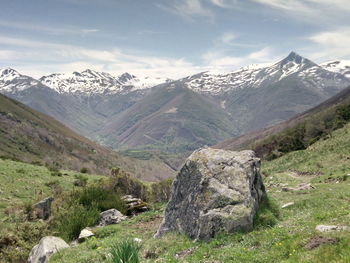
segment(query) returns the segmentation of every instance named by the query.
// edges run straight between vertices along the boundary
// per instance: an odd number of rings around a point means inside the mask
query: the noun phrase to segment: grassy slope
[[[158,159],[151,162],[141,161],[122,156],[106,148],[102,147],[82,136],[76,133],[51,117],[36,111],[16,101],[0,95],[0,156],[18,159],[22,161],[31,162],[51,163],[55,162],[60,164],[63,168],[68,169],[79,170],[83,167],[89,168],[92,172],[108,174],[112,166],[117,166],[139,178],[152,181],[166,178],[174,175],[174,171]]]
[[[81,174],[77,172],[69,171],[63,171],[61,172],[68,175],[61,176],[52,176],[49,170],[45,167],[7,160],[0,160],[0,220],[4,223],[7,219],[4,213],[5,209],[9,206],[14,206],[23,204],[25,202],[36,201],[51,195],[51,188],[44,184],[55,181],[58,181],[63,190],[73,189],[74,175],[82,175],[89,179],[87,181],[94,181],[105,177],[103,176],[85,174]]]
[[[117,225],[96,229],[96,238],[71,249],[64,250],[58,255],[54,255],[50,263],[62,263],[61,256],[65,263],[82,262],[108,262],[106,256],[109,252],[112,245],[123,239],[137,237],[143,240],[142,262],[215,262],[269,262],[350,262],[350,235],[349,231],[331,233],[319,233],[315,231],[315,226],[319,224],[330,224],[349,225],[350,197],[350,178],[345,181],[339,180],[338,176],[342,176],[350,173],[350,139],[350,123],[343,128],[333,132],[332,137],[326,140],[319,141],[306,150],[293,152],[273,161],[263,163],[264,180],[269,196],[280,206],[291,201],[296,202],[294,206],[280,210],[281,214],[279,222],[272,227],[262,227],[246,234],[240,233],[229,235],[223,235],[207,243],[201,242],[194,242],[183,236],[175,234],[170,234],[160,239],[153,239],[152,237],[160,223],[162,215],[160,210],[149,212]],[[335,237],[340,241],[334,245],[324,245],[312,250],[308,250],[304,247],[311,238],[316,236]],[[293,186],[303,182],[311,182],[317,189],[297,192],[281,192],[282,186]],[[187,251],[193,247],[193,252],[180,258],[176,259],[175,255]],[[145,259],[147,252],[150,256],[154,252],[155,258]],[[315,176],[316,172],[324,174],[319,176]],[[326,182],[328,177],[335,178]],[[301,172],[308,172],[302,176]]]

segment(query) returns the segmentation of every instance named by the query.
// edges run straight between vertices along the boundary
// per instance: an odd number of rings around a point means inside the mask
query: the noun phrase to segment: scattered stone
[[[128,214],[136,215],[137,214],[145,212],[150,210],[147,203],[138,198],[136,198],[131,195],[126,195],[122,197],[123,201],[127,204]]]
[[[69,246],[65,241],[58,237],[51,236],[47,236],[47,237],[42,238],[37,245],[33,247],[31,251],[27,262],[30,263],[47,263],[49,262],[49,258],[52,254],[56,253],[60,250],[66,248],[70,247]]]
[[[335,238],[330,238],[318,236],[316,237],[312,237],[305,246],[305,248],[310,250],[319,247],[320,245],[327,244],[335,244],[339,241]]]
[[[197,248],[198,247],[193,247],[188,249],[175,254],[175,258],[177,259],[181,259],[187,256],[192,254]]]
[[[134,240],[133,238],[134,242],[138,243],[139,245],[142,241],[142,239],[138,238],[134,238]]]
[[[172,187],[172,195],[165,211],[165,215],[163,221],[154,237],[160,237],[170,231],[176,231],[196,239],[207,240],[213,237],[220,232],[234,232],[240,230],[250,230],[253,226],[253,219],[260,201],[265,193],[266,195],[260,172],[260,159],[255,157],[254,151],[244,151],[238,152],[207,148],[194,151],[188,158],[175,180]]]
[[[329,225],[317,225],[315,229],[320,232],[338,231],[341,231],[350,230],[350,227],[346,226]]]
[[[287,203],[283,205],[282,204],[282,208],[286,208],[294,205],[294,202],[291,202]]]
[[[126,219],[127,219],[127,216],[124,216],[121,212],[116,209],[110,209],[100,213],[100,217],[99,226],[104,226],[112,224],[117,224]]]
[[[89,228],[87,228],[83,229],[80,233],[78,238],[78,242],[80,243],[91,237],[95,235]]]
[[[309,183],[303,183],[301,184],[300,184],[296,187],[284,187],[283,186],[282,191],[296,191],[307,190],[314,189],[316,188]]]
[[[39,210],[37,214],[37,217],[42,219],[47,220],[51,215],[51,204],[54,200],[54,198],[53,197],[49,197],[42,200],[34,205],[35,208]]]

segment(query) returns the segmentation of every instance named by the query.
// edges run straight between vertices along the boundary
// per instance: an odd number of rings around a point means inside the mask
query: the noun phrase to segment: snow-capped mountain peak
[[[31,87],[37,87],[40,83],[40,82],[28,76],[20,74],[20,73],[15,70],[11,68],[7,68],[3,69],[0,69],[0,92],[7,93],[14,93],[18,91],[22,91]]]
[[[14,80],[16,78],[20,77],[21,75],[15,70],[11,68],[6,68],[4,69],[0,69],[0,77],[2,81],[7,82]]]
[[[348,78],[350,78],[350,61],[348,60],[336,60],[334,61],[330,61],[320,64],[322,65],[320,66],[329,71],[339,73],[344,75]]]
[[[124,93],[149,88],[167,81],[165,78],[139,78],[127,72],[115,77],[108,73],[95,71],[93,70],[87,69],[81,72],[74,72],[70,74],[63,74],[57,73],[42,77],[40,80],[43,84],[55,90],[60,93],[78,94],[82,95],[118,93]]]

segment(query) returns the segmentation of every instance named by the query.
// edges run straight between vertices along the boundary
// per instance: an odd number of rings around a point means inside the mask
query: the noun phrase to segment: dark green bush
[[[126,211],[126,207],[119,194],[111,190],[104,187],[98,186],[91,186],[83,189],[79,191],[74,192],[73,197],[79,204],[83,206],[87,209],[95,208],[102,212],[109,209],[114,208],[118,210],[123,213],[127,212]]]
[[[96,208],[91,207],[87,209],[87,208],[81,205],[75,205],[57,215],[53,224],[54,230],[58,232],[59,236],[68,241],[76,239],[79,235],[82,229],[86,227],[95,225],[98,221],[100,216],[100,211]]]
[[[83,173],[89,173],[89,172],[88,168],[84,167],[82,168],[81,168],[80,172]]]

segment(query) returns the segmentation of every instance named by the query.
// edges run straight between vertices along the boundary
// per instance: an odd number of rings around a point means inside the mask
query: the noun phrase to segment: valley
[[[350,85],[347,73],[349,67],[346,63],[337,61],[324,63],[319,65],[291,51],[287,57],[269,66],[263,65],[255,65],[226,73],[203,72],[177,80],[163,78],[140,78],[128,73],[115,77],[107,73],[90,70],[68,74],[53,74],[41,77],[37,80],[19,73],[11,69],[2,70],[0,80],[0,92],[55,118],[74,130],[99,143],[119,151],[134,149],[138,151],[151,152],[158,157],[164,153],[188,153],[199,147],[206,145],[213,145],[221,141],[258,129],[268,127],[286,120],[317,105]]]

